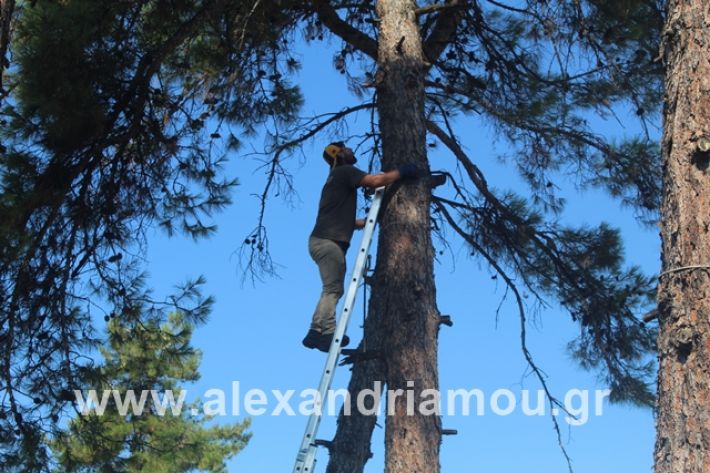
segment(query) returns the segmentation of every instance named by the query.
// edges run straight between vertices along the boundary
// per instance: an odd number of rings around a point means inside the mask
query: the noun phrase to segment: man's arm
[[[368,174],[363,177],[359,185],[363,187],[376,188],[386,186],[400,179],[401,175],[399,170],[394,170],[383,173],[377,174]]]

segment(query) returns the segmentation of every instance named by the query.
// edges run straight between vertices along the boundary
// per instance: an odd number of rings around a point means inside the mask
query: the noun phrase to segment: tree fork
[[[710,471],[710,412],[707,408],[710,397],[710,267],[710,154],[703,141],[710,133],[710,33],[707,25],[710,21],[710,4],[703,0],[671,0],[668,5],[668,14],[663,37],[662,53],[666,69],[666,88],[662,155],[664,167],[663,203],[661,211],[662,265],[658,293],[658,315],[659,325],[658,354],[659,358],[657,436],[655,448],[655,473],[698,473]]]

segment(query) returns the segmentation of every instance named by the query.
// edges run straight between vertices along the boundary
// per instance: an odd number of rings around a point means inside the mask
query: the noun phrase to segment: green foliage
[[[142,415],[121,415],[112,397],[103,414],[92,413],[72,419],[67,430],[56,434],[50,443],[59,461],[55,472],[142,472],[169,473],[198,471],[227,472],[224,461],[239,452],[246,444],[250,436],[244,432],[249,425],[248,421],[231,425],[206,425],[209,420],[201,416],[190,416],[191,410],[200,406],[186,403],[178,414],[168,407],[162,415],[149,400]],[[169,390],[178,399],[181,382],[196,380],[199,376],[198,370],[200,355],[190,344],[193,326],[181,313],[175,312],[165,321],[154,316],[135,318],[120,315],[111,319],[108,325],[108,344],[100,350],[106,362],[85,374],[86,380],[85,389],[115,389],[123,395],[129,390],[134,390],[139,397],[141,390],[155,390],[163,395]]]
[[[655,223],[661,199],[661,176],[662,170],[656,161],[660,151],[658,143],[635,139],[630,139],[618,145],[612,143],[609,153],[600,156],[598,160],[592,161],[594,167],[591,171],[595,177],[591,180],[590,184],[606,188],[614,198],[620,199],[622,203],[636,210],[640,219],[649,224]]]
[[[541,214],[531,209],[525,200],[513,194],[506,194],[498,198],[492,197],[494,205],[456,207],[459,219],[466,224],[467,241],[475,252],[495,263],[497,272],[502,272],[506,282],[518,291],[525,290],[532,296],[531,302],[546,305],[548,296],[559,302],[579,325],[581,335],[569,344],[570,352],[583,368],[597,371],[611,390],[611,399],[652,406],[654,397],[650,379],[654,371],[653,361],[648,355],[655,350],[656,332],[645,325],[636,317],[654,302],[655,294],[655,278],[644,276],[637,267],[623,268],[623,247],[619,232],[605,224],[595,227],[569,228],[556,223],[546,223]],[[501,268],[511,268],[510,273]]]
[[[519,10],[475,5],[466,12],[457,30],[457,35],[433,67],[429,89],[431,119],[444,121],[455,115],[471,116],[491,125],[511,145],[506,155],[529,183],[534,201],[542,203],[552,210],[560,210],[560,205],[548,183],[561,173],[573,174],[582,185],[606,188],[614,195],[624,195],[624,201],[638,210],[643,221],[657,217],[657,199],[650,198],[660,189],[660,152],[649,132],[614,146],[589,125],[594,115],[616,119],[620,106],[635,112],[645,130],[658,118],[662,89],[662,72],[660,63],[656,61],[663,21],[663,4],[655,0],[630,0],[626,2],[590,1],[581,2],[558,1],[529,3]],[[650,170],[645,179],[627,179],[643,167]],[[616,176],[607,176],[610,163]],[[626,198],[639,195],[644,199]]]
[[[578,2],[528,2],[517,8],[471,3],[462,15],[454,36],[433,65],[427,81],[428,118],[446,130],[455,142],[455,117],[460,124],[470,117],[490,126],[506,141],[506,161],[514,165],[530,187],[530,196],[490,191],[475,163],[459,150],[457,160],[468,172],[436,207],[450,218],[445,218],[471,246],[474,255],[488,262],[514,293],[530,296],[520,310],[548,305],[555,299],[579,325],[580,336],[569,344],[571,353],[583,368],[594,370],[612,389],[611,400],[651,405],[656,331],[642,324],[638,317],[654,305],[655,279],[643,275],[637,267],[625,268],[622,242],[618,233],[603,223],[595,227],[568,228],[556,218],[565,202],[558,197],[555,182],[571,178],[581,187],[601,187],[633,209],[641,222],[653,224],[658,214],[661,179],[660,151],[655,138],[648,133],[617,140],[599,135],[590,124],[596,117],[618,119],[627,109],[634,113],[645,131],[659,119],[662,89],[662,68],[656,59],[663,22],[663,3],[655,0],[601,1],[591,0]],[[436,14],[423,19],[423,25],[436,25]]]
[[[51,431],[67,405],[68,395],[87,362],[83,355],[96,344],[88,309],[97,303],[119,313],[135,312],[140,300],[152,300],[144,288],[140,259],[146,229],[156,225],[200,239],[216,231],[209,221],[211,214],[227,205],[236,180],[223,176],[223,156],[215,152],[215,132],[204,127],[217,105],[209,96],[210,77],[197,68],[177,69],[176,61],[190,60],[206,48],[192,51],[192,39],[215,43],[222,26],[219,12],[224,2],[130,2],[69,0],[60,2],[37,1],[17,11],[9,84],[13,93],[1,113],[3,153],[0,157],[0,242],[0,316],[3,342],[0,368],[3,378],[0,423],[0,462],[10,471],[41,471],[48,463],[42,432]],[[185,315],[203,321],[210,301],[201,298],[192,283],[174,298],[175,306],[183,297]],[[239,24],[240,6],[234,5],[234,20]],[[230,87],[240,89],[238,81]]]
[[[70,151],[101,135],[103,127],[107,119],[108,107],[106,96],[102,97],[99,88],[116,75],[126,58],[112,54],[100,45],[105,30],[111,31],[115,11],[106,11],[106,6],[99,2],[76,1],[67,3],[47,2],[26,10],[26,21],[22,22],[16,46],[18,65],[22,71],[34,71],[30,74],[22,73],[22,80],[17,83],[16,94],[23,116],[32,115],[34,128],[41,136],[41,142],[49,151],[60,152]]]

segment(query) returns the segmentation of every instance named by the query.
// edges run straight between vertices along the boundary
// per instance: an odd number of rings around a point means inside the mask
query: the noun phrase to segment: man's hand
[[[355,224],[355,229],[361,229],[365,227],[366,223],[366,219],[356,219]]]
[[[415,179],[421,176],[421,172],[416,165],[409,163],[399,165],[398,169],[401,179]]]
[[[365,175],[360,183],[361,186],[371,188],[376,188],[389,185],[401,179],[406,180],[419,178],[423,175],[422,171],[415,165],[410,163],[400,165],[397,169],[378,174],[369,174]]]

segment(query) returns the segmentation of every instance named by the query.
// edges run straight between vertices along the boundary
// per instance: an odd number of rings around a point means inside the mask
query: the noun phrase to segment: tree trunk
[[[342,409],[338,419],[336,434],[329,451],[330,455],[326,473],[362,473],[365,465],[371,455],[371,437],[378,415],[359,412],[355,407],[358,393],[375,389],[375,382],[380,381],[380,394],[385,382],[384,362],[378,358],[354,363],[351,379],[348,388],[352,402],[350,415],[344,415]],[[358,348],[370,353],[381,351],[383,338],[379,323],[382,317],[377,303],[378,299],[371,296],[368,309],[368,317],[365,322],[364,335],[364,342]],[[367,410],[373,405],[367,404]]]
[[[383,349],[388,392],[403,390],[405,394],[413,395],[415,410],[408,412],[406,396],[387,400],[385,443],[386,452],[385,473],[439,473],[440,421],[438,415],[424,415],[417,409],[422,391],[426,389],[438,389],[437,342],[439,319],[436,307],[433,271],[433,248],[430,232],[430,191],[427,180],[422,179],[414,183],[404,183],[395,189],[381,216],[376,272],[377,278],[372,297],[377,298],[381,309],[384,342]],[[409,0],[380,0],[375,7],[381,22],[377,64],[384,74],[377,95],[384,170],[409,161],[428,172],[424,105],[424,80],[425,68],[421,37],[415,14],[416,2]]]
[[[705,0],[671,0],[668,5],[668,18],[664,33],[664,57],[666,68],[666,89],[663,138],[664,184],[661,231],[663,249],[662,260],[663,269],[659,283],[659,363],[657,437],[655,449],[655,473],[710,473],[710,325],[710,28],[710,4]]]
[[[371,389],[375,381],[386,380],[387,391],[404,390],[403,394],[390,403],[383,399],[383,412],[394,412],[386,417],[385,446],[386,450],[385,473],[439,473],[440,416],[418,410],[422,391],[429,389],[438,390],[437,340],[439,325],[433,270],[433,248],[430,231],[430,189],[426,178],[418,181],[397,183],[389,189],[380,216],[380,228],[375,276],[365,331],[367,350],[382,353],[380,359],[355,363],[349,389],[353,401],[361,389]],[[415,14],[416,2],[409,0],[379,0],[376,6],[380,30],[377,55],[378,68],[377,101],[383,158],[382,169],[388,170],[404,163],[412,163],[427,172],[424,78],[426,69],[421,37]],[[376,416],[362,416],[354,408],[350,416],[339,415],[337,432],[331,449],[327,473],[361,473],[370,453],[370,442]],[[407,412],[407,393],[413,401],[413,411]],[[432,401],[430,394],[423,398]]]

